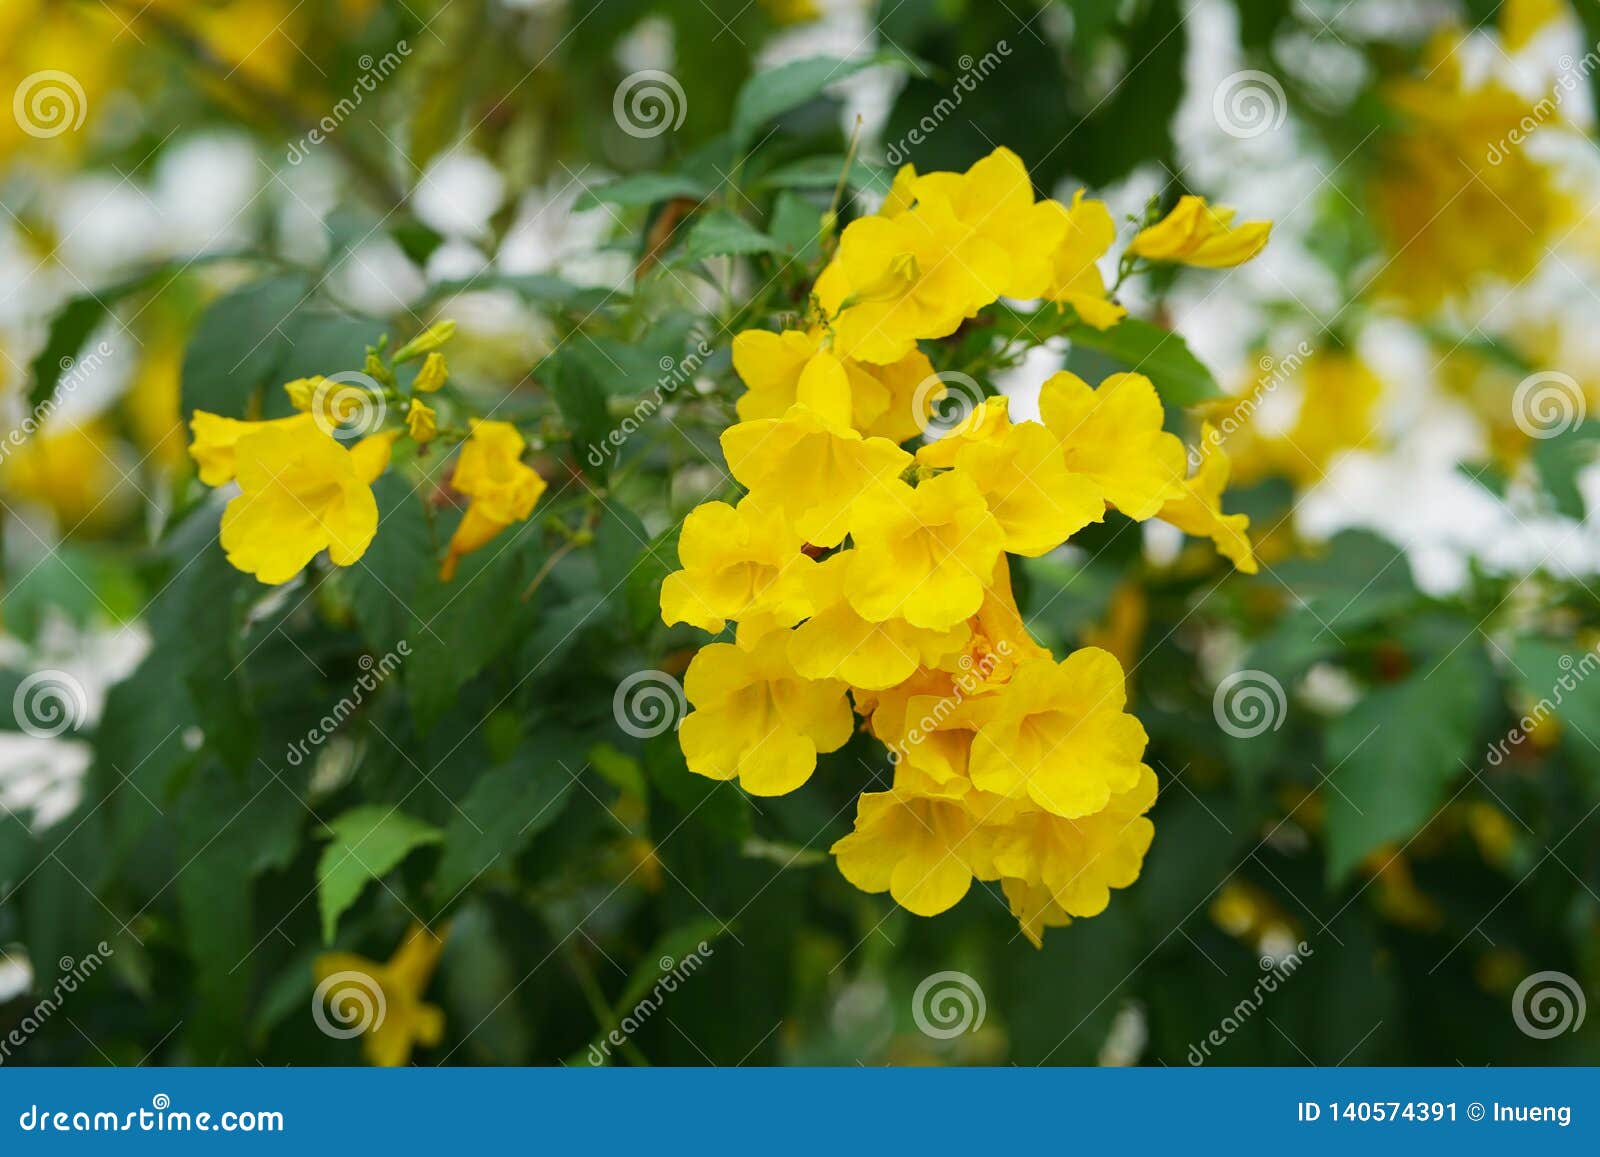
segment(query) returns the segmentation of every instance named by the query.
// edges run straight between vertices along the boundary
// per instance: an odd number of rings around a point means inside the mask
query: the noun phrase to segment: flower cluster
[[[215,488],[237,483],[238,493],[228,502],[221,520],[221,542],[231,564],[271,586],[291,581],[324,549],[335,566],[351,566],[362,558],[376,534],[380,515],[371,485],[389,468],[396,443],[404,436],[420,448],[441,437],[463,442],[452,476],[452,488],[469,502],[449,542],[439,575],[451,580],[461,557],[483,547],[513,523],[527,519],[547,484],[522,458],[527,444],[511,423],[471,418],[467,433],[439,428],[436,405],[428,400],[448,382],[448,369],[440,349],[455,332],[448,321],[423,332],[385,361],[380,348],[368,349],[364,373],[299,379],[284,385],[294,416],[268,420],[233,419],[197,409],[191,420],[191,452],[202,483]],[[401,404],[405,426],[359,436],[367,425],[382,423],[392,401]],[[402,391],[396,367],[420,361],[408,389]]]
[[[1229,463],[1210,438],[1193,477],[1152,382],[1140,373],[1114,374],[1096,387],[1065,371],[1042,383],[1039,421],[1012,421],[1005,397],[990,397],[944,438],[928,439],[930,415],[946,390],[921,344],[948,336],[1002,296],[1060,302],[1088,326],[1111,327],[1123,316],[1096,264],[1115,239],[1111,215],[1099,201],[1036,201],[1022,161],[1002,148],[961,174],[900,172],[879,214],[851,222],[815,284],[809,329],[736,335],[733,365],[748,389],[721,441],[731,475],[747,492],[736,504],[706,502],[688,515],[679,538],[680,569],[661,588],[663,619],[734,636],[699,649],[684,680],[691,707],[678,735],[690,770],[764,796],[793,792],[862,724],[891,751],[893,786],[859,797],[854,831],[831,849],[849,881],[926,916],[956,905],[976,879],[999,882],[1023,930],[1037,945],[1045,927],[1102,911],[1112,889],[1134,881],[1151,838],[1156,776],[1142,761],[1147,735],[1125,706],[1125,673],[1110,652],[1086,647],[1060,661],[1030,637],[1012,594],[1010,556],[1040,557],[1113,510],[1138,521],[1158,517],[1212,541],[1243,570],[1255,570],[1245,517],[1220,511]],[[1168,218],[1140,232],[1130,257],[1217,267],[1249,259],[1266,242],[1266,224],[1233,225],[1228,212],[1186,197]]]

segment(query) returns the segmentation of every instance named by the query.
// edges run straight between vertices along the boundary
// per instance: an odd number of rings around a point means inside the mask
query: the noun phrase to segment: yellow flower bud
[[[392,360],[396,365],[438,350],[452,338],[456,329],[456,323],[452,320],[445,320],[432,325],[396,351]]]
[[[428,355],[418,372],[412,386],[413,393],[433,393],[443,386],[448,376],[448,369],[443,355],[436,352]]]
[[[419,443],[425,443],[432,440],[437,434],[436,411],[419,399],[412,398],[407,411],[407,425],[408,431],[413,440]]]

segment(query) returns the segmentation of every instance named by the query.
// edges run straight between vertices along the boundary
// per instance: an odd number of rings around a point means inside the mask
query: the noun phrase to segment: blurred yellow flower
[[[514,425],[503,421],[473,420],[471,435],[461,449],[450,485],[471,500],[450,541],[441,572],[441,581],[451,581],[461,557],[481,548],[510,525],[528,518],[547,485],[539,474],[520,460],[526,443]]]
[[[441,937],[420,924],[414,925],[389,962],[378,963],[353,953],[333,952],[318,955],[313,966],[320,1001],[332,1011],[357,1010],[363,1032],[362,1051],[369,1065],[393,1067],[409,1064],[414,1048],[437,1046],[443,1038],[445,1020],[442,1010],[422,999],[435,970],[448,932]]]

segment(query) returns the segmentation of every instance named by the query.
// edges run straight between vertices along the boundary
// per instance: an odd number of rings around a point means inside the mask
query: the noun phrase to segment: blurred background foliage
[[[1559,969],[1594,993],[1600,961],[1600,684],[1559,692],[1600,640],[1591,405],[1600,402],[1594,119],[1600,15],[1592,3],[1101,0],[347,0],[314,6],[279,0],[11,0],[0,15],[0,96],[47,70],[69,73],[69,131],[38,133],[0,116],[0,381],[9,429],[46,414],[0,461],[4,539],[0,703],[0,1034],[25,1023],[65,962],[110,944],[108,962],[7,1063],[356,1063],[358,1044],[321,1033],[309,1012],[317,958],[332,947],[384,961],[418,917],[450,930],[427,998],[445,1011],[444,1038],[420,1063],[577,1063],[654,983],[661,961],[707,941],[706,965],[633,1033],[621,1063],[1185,1063],[1273,962],[1304,940],[1305,965],[1212,1053],[1213,1063],[1594,1063],[1597,1025],[1545,1041],[1518,1031],[1510,994],[1530,972]],[[760,802],[687,773],[671,732],[642,741],[617,726],[613,693],[636,670],[681,671],[698,639],[660,624],[654,600],[682,514],[723,484],[706,460],[733,411],[729,335],[803,302],[824,211],[865,212],[888,187],[890,147],[921,168],[963,168],[999,144],[1018,151],[1044,194],[1088,188],[1128,216],[1194,191],[1279,223],[1263,261],[1222,279],[1180,272],[1124,288],[1132,312],[1182,332],[1220,396],[1190,415],[1237,419],[1227,444],[1264,567],[1248,577],[1154,529],[1115,519],[1016,575],[1033,631],[1058,652],[1092,641],[1122,658],[1162,787],[1144,876],[1104,912],[1027,945],[997,896],[978,890],[946,917],[921,921],[847,885],[826,856],[859,790],[887,779],[882,749],[860,738],[823,762],[809,792]],[[270,591],[228,567],[215,541],[218,507],[193,478],[184,423],[191,411],[285,414],[284,380],[359,366],[367,344],[454,317],[453,385],[529,428],[552,496],[506,550],[469,557],[453,587],[434,576],[454,497],[387,477],[377,491],[385,521],[365,564]],[[950,1041],[917,1031],[911,994],[927,975],[965,971],[988,999],[983,1027]],[[84,694],[74,728],[44,739],[13,718],[30,673],[65,671]],[[1219,726],[1218,685],[1238,670],[1266,672],[1284,693],[1271,725],[1246,738]],[[654,136],[623,129],[618,90],[645,69],[673,78],[682,122]],[[1014,393],[1064,362],[1091,379],[1158,353],[1060,346],[985,380]],[[329,882],[324,852],[373,804],[407,817],[360,872]],[[402,639],[411,650],[395,674],[305,760],[287,754]],[[1517,420],[1518,382],[1559,372],[1576,416],[1555,436]],[[681,365],[694,377],[611,458],[586,453]],[[1233,121],[1223,87],[1247,69],[1268,77],[1264,124]],[[960,105],[910,145],[910,133],[955,91]],[[1000,63],[969,91],[959,79],[992,53]],[[1537,139],[1489,151],[1532,116]]]

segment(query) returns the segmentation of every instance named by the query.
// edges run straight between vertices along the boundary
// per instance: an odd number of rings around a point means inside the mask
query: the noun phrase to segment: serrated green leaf
[[[270,278],[245,285],[213,302],[202,316],[184,358],[181,389],[183,414],[187,417],[198,409],[234,418],[250,417],[251,406],[290,348],[287,325],[308,294],[308,280],[297,274]]]
[[[763,253],[782,253],[785,249],[782,245],[730,211],[719,208],[700,216],[693,225],[683,251],[683,257],[692,262],[720,256],[748,256]]]
[[[317,870],[319,906],[324,942],[332,944],[340,916],[356,901],[371,880],[380,879],[418,848],[442,841],[444,832],[385,803],[359,806],[340,815],[329,824],[331,841],[319,859]]]
[[[486,871],[527,845],[538,834],[560,818],[576,777],[585,767],[582,742],[562,733],[543,733],[509,761],[482,774],[460,805],[460,812],[451,821],[444,838],[444,852],[435,881],[442,900],[447,904]]]

